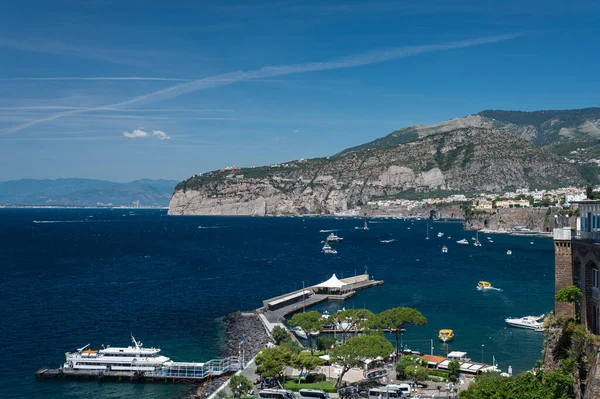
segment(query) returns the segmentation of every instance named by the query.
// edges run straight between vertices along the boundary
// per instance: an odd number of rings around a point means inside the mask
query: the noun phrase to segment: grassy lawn
[[[311,383],[305,383],[301,381],[299,385],[297,379],[287,379],[284,385],[284,388],[289,390],[296,391],[300,389],[311,389],[322,390],[326,392],[333,393],[337,392],[332,381],[327,381]]]

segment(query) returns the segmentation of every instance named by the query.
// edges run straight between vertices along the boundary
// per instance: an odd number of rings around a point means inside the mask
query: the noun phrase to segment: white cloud
[[[292,130],[293,133],[297,133],[300,132],[300,129],[296,129]]]
[[[141,138],[148,137],[148,133],[145,131],[139,129],[135,129],[132,133],[127,132],[123,132],[123,135],[128,138]]]
[[[168,140],[172,138],[162,131],[158,130],[154,130],[152,135],[160,140]]]
[[[164,132],[159,130],[153,130],[152,133],[145,131],[141,129],[136,129],[131,132],[123,132],[123,136],[129,138],[151,138],[153,137],[159,140],[168,140],[172,138]]]

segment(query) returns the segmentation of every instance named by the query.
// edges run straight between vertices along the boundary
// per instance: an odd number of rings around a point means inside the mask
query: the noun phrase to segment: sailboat
[[[474,246],[479,247],[481,246],[481,244],[478,239],[478,230],[477,233],[476,239],[474,245]]]
[[[366,218],[364,221],[364,225],[363,230],[369,230]]]

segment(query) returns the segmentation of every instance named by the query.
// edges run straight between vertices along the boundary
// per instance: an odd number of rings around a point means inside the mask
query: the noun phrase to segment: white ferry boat
[[[109,371],[141,372],[156,371],[173,363],[168,357],[159,354],[161,350],[156,348],[142,348],[143,344],[139,342],[132,336],[131,338],[134,346],[122,347],[112,347],[108,346],[99,350],[95,350],[89,349],[90,344],[78,349],[75,353],[68,352],[65,354],[66,360],[62,368],[65,370],[86,370]]]

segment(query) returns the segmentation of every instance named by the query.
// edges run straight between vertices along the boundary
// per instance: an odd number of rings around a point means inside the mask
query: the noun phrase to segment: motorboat
[[[506,254],[508,255],[512,255],[512,251],[511,250],[507,250]]]
[[[330,233],[327,237],[326,241],[329,242],[339,242],[343,240],[344,239],[340,237],[333,233]]]
[[[444,233],[442,232],[440,232],[436,235],[440,238],[444,236]]]
[[[298,327],[294,327],[292,330],[293,333],[300,338],[304,339],[308,339],[308,337],[306,333],[301,327],[297,326]]]
[[[454,339],[454,335],[453,330],[449,329],[442,329],[441,331],[440,329],[438,336],[439,340],[445,343],[453,340]]]
[[[510,326],[519,328],[530,329],[537,331],[543,331],[543,320],[545,316],[543,313],[541,316],[527,316],[519,318],[506,318],[505,321]]]
[[[448,251],[448,248],[445,246],[442,247],[442,252],[445,253],[449,252]]]
[[[486,290],[493,289],[492,284],[486,281],[479,281],[477,286],[477,290]]]
[[[465,239],[460,239],[462,240],[455,241],[459,244],[468,245],[469,243],[469,241]]]
[[[336,250],[333,248],[327,243],[325,243],[322,249],[322,253],[323,252],[326,254],[337,254],[337,250]]]

